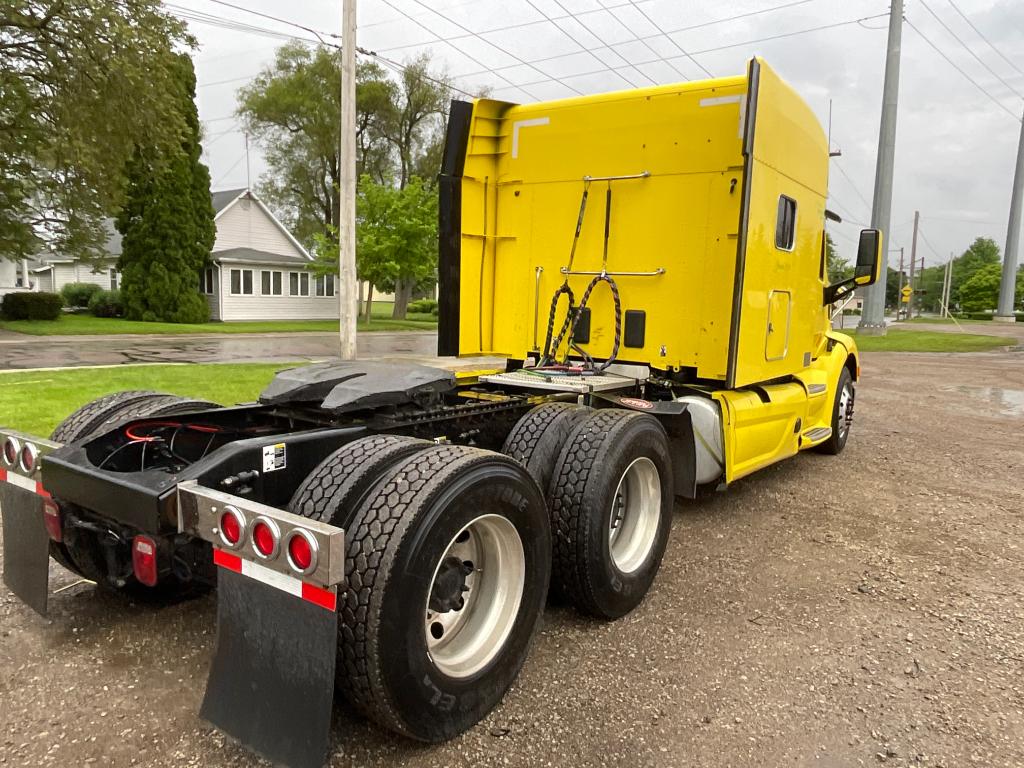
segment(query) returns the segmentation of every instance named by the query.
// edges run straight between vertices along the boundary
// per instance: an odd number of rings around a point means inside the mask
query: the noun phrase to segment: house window
[[[315,295],[319,297],[333,297],[335,294],[335,279],[334,275],[329,274],[315,277]]]
[[[213,295],[215,292],[215,279],[214,274],[215,270],[212,268],[205,268],[200,274],[200,292],[207,295]],[[112,273],[112,283],[114,279],[114,273]]]
[[[110,290],[114,291],[118,290],[119,284],[119,272],[115,269],[110,269],[109,274],[109,278]]]
[[[779,198],[777,218],[777,225],[775,241],[776,248],[787,251],[792,251],[795,243],[795,224],[797,204],[792,198],[783,195]]]
[[[230,293],[233,295],[253,295],[253,271],[246,269],[232,269],[230,272]]]
[[[282,272],[276,271],[263,270],[261,273],[261,291],[263,295],[271,295],[278,296],[282,295]]]
[[[309,278],[309,274],[304,272],[291,272],[289,280],[290,282],[289,291],[291,296],[310,296]]]

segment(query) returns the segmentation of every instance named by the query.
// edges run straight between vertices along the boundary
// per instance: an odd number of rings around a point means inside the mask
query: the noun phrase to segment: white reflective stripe
[[[514,160],[518,157],[519,145],[519,133],[521,128],[547,125],[551,122],[549,117],[535,118],[513,122],[512,145],[511,156]]]
[[[15,473],[12,471],[7,471],[7,482],[18,487],[33,493],[37,493],[37,486],[36,481]]]
[[[280,573],[260,564],[243,558],[241,562],[241,571],[244,575],[298,597],[302,597],[302,580]]]
[[[744,95],[730,95],[732,96],[727,96],[703,98],[699,101],[699,107],[705,107],[716,106],[735,103],[741,103],[745,97]]]

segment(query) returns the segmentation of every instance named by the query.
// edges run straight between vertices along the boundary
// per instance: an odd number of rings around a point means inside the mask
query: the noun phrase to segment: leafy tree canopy
[[[270,172],[261,180],[260,193],[300,239],[320,255],[320,270],[336,272],[338,218],[340,57],[337,51],[321,46],[313,49],[301,44],[289,44],[279,49],[275,62],[240,93],[240,114],[248,129],[265,149]],[[445,75],[430,73],[430,60],[424,56],[409,63],[394,79],[375,63],[362,62],[357,69],[357,170],[361,185],[376,185],[366,192],[377,201],[387,186],[402,190],[420,178],[420,189],[430,187],[439,171],[443,144],[443,123],[451,92]],[[416,271],[433,272],[432,261],[421,270],[381,268],[376,255],[370,257],[360,251],[371,239],[366,235],[368,224],[362,224],[356,263],[359,277],[377,287],[403,295],[395,302],[396,317],[404,317],[404,305],[416,285],[408,282]],[[436,240],[436,220],[432,236]],[[415,193],[408,200],[420,199]]]
[[[46,242],[63,252],[86,257],[101,255],[102,220],[120,206],[123,167],[142,138],[154,146],[176,145],[185,125],[177,104],[163,98],[175,77],[174,47],[194,45],[181,22],[162,11],[158,0],[7,0],[0,5],[0,201],[0,258],[18,258],[35,254]]]

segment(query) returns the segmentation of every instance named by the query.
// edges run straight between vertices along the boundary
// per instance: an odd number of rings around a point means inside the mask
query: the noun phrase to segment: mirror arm
[[[840,282],[824,287],[823,306],[829,306],[846,297],[857,288],[855,278],[848,278]]]

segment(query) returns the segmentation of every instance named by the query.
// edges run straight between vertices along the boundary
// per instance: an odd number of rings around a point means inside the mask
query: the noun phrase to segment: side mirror
[[[880,278],[882,263],[881,255],[882,243],[881,231],[875,229],[861,230],[854,277],[854,281],[857,286],[866,286],[874,283]]]
[[[871,285],[880,278],[882,266],[882,233],[876,229],[866,229],[861,231],[856,263],[853,277],[825,287],[823,299],[823,305],[827,306],[835,303],[845,298],[858,287]]]

